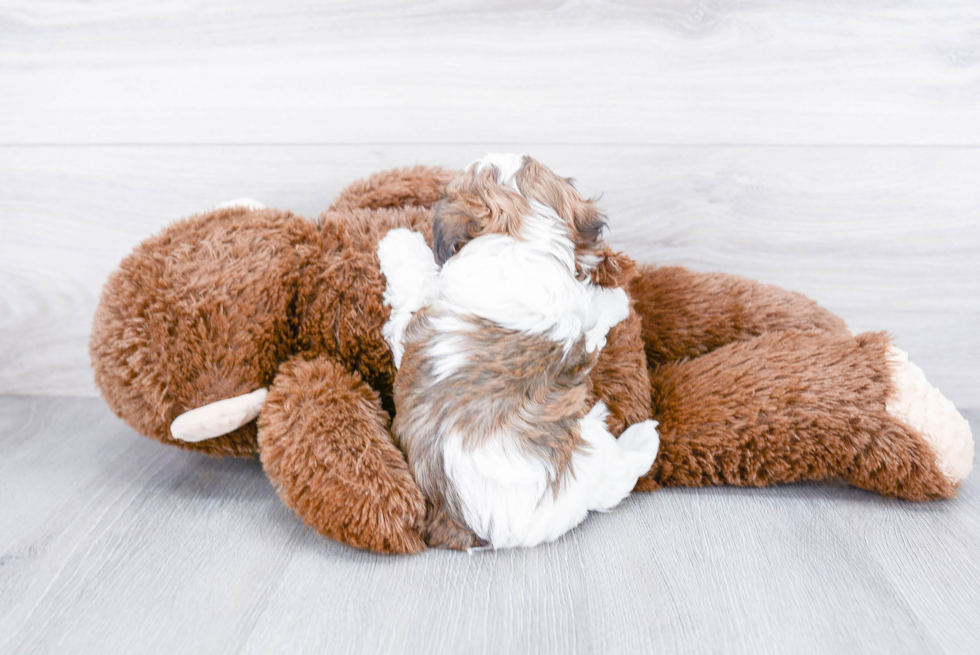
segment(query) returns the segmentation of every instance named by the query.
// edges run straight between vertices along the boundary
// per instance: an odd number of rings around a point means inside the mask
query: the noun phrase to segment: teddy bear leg
[[[653,415],[660,421],[661,450],[651,472],[638,483],[637,490],[650,490],[662,485],[691,486],[723,484],[757,486],[806,480],[841,479],[858,487],[899,498],[922,500],[950,497],[972,466],[973,442],[968,423],[891,344],[884,333],[867,333],[853,337],[839,333],[789,330],[730,344],[688,361],[664,364],[651,369]]]
[[[424,549],[425,500],[410,473],[405,459],[389,433],[390,416],[383,410],[378,394],[359,377],[325,356],[310,360],[293,359],[284,364],[269,390],[259,421],[258,442],[262,465],[284,503],[320,534],[355,547],[389,553],[413,553]]]
[[[636,311],[641,315],[643,323],[642,337],[647,358],[651,366],[706,354],[729,343],[750,339],[762,334],[793,329],[804,330],[819,330],[851,335],[844,321],[801,294],[734,275],[719,273],[697,273],[681,267],[657,267],[645,265],[638,267],[638,276],[632,281],[630,292]]]

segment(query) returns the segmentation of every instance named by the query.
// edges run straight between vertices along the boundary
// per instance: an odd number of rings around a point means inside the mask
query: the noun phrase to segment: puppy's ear
[[[446,187],[445,195],[436,205],[433,222],[433,246],[437,262],[442,265],[470,240],[485,234],[504,234],[516,237],[520,232],[521,218],[529,209],[526,199],[511,189],[496,182],[497,172],[496,167],[490,167],[480,170],[473,166],[462,173]]]
[[[518,185],[525,197],[541,202],[549,206],[563,219],[568,223],[573,241],[579,251],[593,250],[600,242],[601,233],[606,226],[605,217],[599,210],[594,200],[582,198],[574,186],[571,179],[558,176],[549,169],[531,158],[527,157],[521,170],[517,176]]]
[[[433,250],[436,262],[441,266],[450,258],[467,242],[472,238],[472,232],[475,228],[474,219],[445,200],[441,200],[435,207],[433,222]]]
[[[474,236],[481,234],[503,234],[511,236],[518,236],[521,226],[521,218],[530,210],[525,198],[508,187],[497,183],[498,171],[496,166],[491,166],[471,176],[466,192],[477,201],[480,210],[475,215],[474,227],[479,231]]]
[[[576,247],[583,250],[590,250],[599,246],[603,231],[607,228],[606,216],[600,212],[593,199],[586,200],[579,198],[572,201],[572,221],[575,232]]]

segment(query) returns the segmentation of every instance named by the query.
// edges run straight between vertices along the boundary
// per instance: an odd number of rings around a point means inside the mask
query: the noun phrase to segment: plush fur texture
[[[389,431],[395,366],[381,331],[389,316],[375,248],[391,228],[404,227],[423,233],[430,245],[434,208],[456,172],[419,167],[380,173],[348,187],[315,223],[277,210],[221,209],[177,222],[140,244],[107,281],[96,313],[90,347],[95,379],[110,407],[137,431],[166,444],[218,456],[259,454],[283,501],[323,535],[382,552],[414,552],[424,547],[427,507]],[[903,374],[890,356],[888,338],[876,334],[851,336],[842,321],[798,295],[731,276],[699,274],[676,268],[636,267],[624,256],[602,251],[589,275],[601,285],[625,288],[634,301],[631,316],[611,330],[590,380],[594,396],[609,407],[608,426],[613,435],[655,413],[662,426],[661,452],[640,490],[667,484],[771,484],[802,479],[839,478],[873,491],[910,499],[949,497],[973,464],[969,426],[956,437],[957,446],[938,453],[924,434],[943,430],[939,424],[912,426],[911,417],[934,416],[935,412],[890,413],[903,396],[894,379]],[[270,391],[259,419],[223,436],[194,443],[173,439],[168,426],[183,412],[265,387]]]
[[[935,466],[935,457],[921,436],[886,412],[886,402],[894,390],[887,356],[889,343],[884,333],[869,333],[852,337],[840,333],[788,330],[726,345],[698,359],[660,365],[653,370],[653,412],[661,421],[662,455],[638,487],[646,491],[662,484],[692,486],[727,484],[754,486],[808,480],[840,478],[856,486],[887,495],[915,500],[947,497],[953,493],[953,483]],[[758,367],[760,357],[765,357],[765,367]],[[698,430],[689,428],[696,421]]]
[[[96,382],[112,408],[140,433],[168,444],[216,455],[250,455],[256,451],[255,422],[220,438],[193,443],[172,439],[169,429],[171,422],[184,411],[271,385],[282,363],[296,350],[295,300],[319,238],[315,224],[285,212],[232,207],[176,222],[159,235],[143,242],[107,280],[95,317],[90,349]]]
[[[646,354],[651,366],[700,356],[733,342],[748,340],[764,334],[789,330],[812,330],[850,334],[844,321],[801,294],[737,276],[720,273],[696,273],[680,267],[641,266],[631,290],[633,301],[643,320],[642,336]]]
[[[259,421],[259,442],[262,465],[286,504],[296,510],[307,523],[326,536],[359,547],[386,552],[415,552],[424,549],[421,529],[425,515],[425,501],[413,481],[403,456],[392,442],[388,430],[390,418],[381,408],[378,394],[358,376],[325,357],[307,360],[297,358],[285,363],[277,377]],[[319,439],[295,439],[296,432],[306,435],[321,435]]]

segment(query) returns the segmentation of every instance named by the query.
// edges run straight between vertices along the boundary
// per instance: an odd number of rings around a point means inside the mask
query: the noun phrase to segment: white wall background
[[[388,166],[420,163],[460,166],[490,149],[523,149],[603,197],[613,241],[639,260],[739,273],[802,291],[843,316],[856,330],[887,329],[944,392],[963,409],[980,409],[980,3],[971,0],[806,1],[430,2],[190,2],[181,0],[88,2],[5,0],[0,5],[0,393],[95,396],[85,343],[101,283],[132,246],[170,221],[243,194],[314,217],[348,181]]]

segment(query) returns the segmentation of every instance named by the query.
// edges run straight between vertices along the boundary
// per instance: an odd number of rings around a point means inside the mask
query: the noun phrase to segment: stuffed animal
[[[316,222],[254,204],[219,209],[176,222],[138,246],[106,281],[96,313],[89,347],[96,381],[111,409],[138,432],[163,443],[216,456],[257,456],[282,500],[319,533],[355,547],[390,553],[411,553],[440,542],[439,514],[430,512],[392,436],[394,361],[381,331],[389,316],[376,247],[394,227],[420,231],[431,246],[434,207],[456,173],[438,168],[415,167],[379,173],[347,187]],[[806,480],[839,479],[863,489],[898,498],[924,500],[950,497],[972,468],[973,442],[969,425],[884,333],[852,334],[843,321],[801,295],[729,275],[635,265],[629,258],[603,247],[590,276],[598,286],[624,288],[631,297],[631,316],[611,329],[589,380],[592,397],[608,406],[607,428],[617,436],[629,425],[653,418],[659,421],[660,449],[652,469],[638,481],[635,491],[651,491],[663,485],[765,485]],[[467,221],[455,222],[443,245],[471,237]]]

